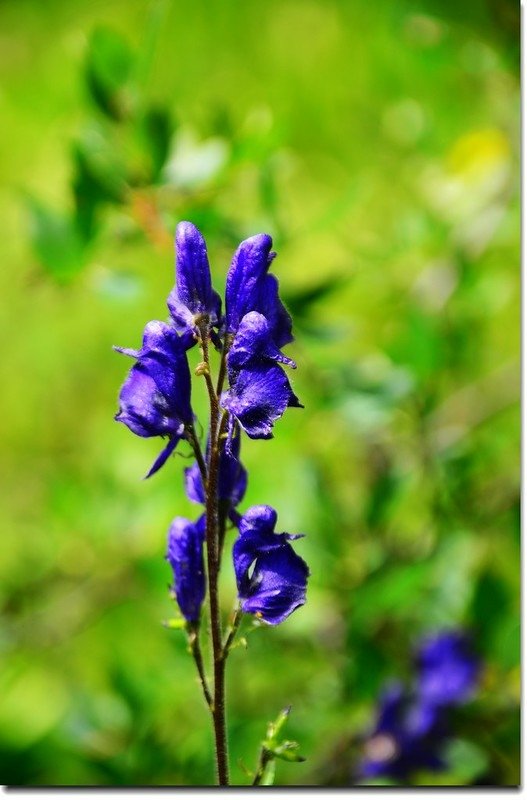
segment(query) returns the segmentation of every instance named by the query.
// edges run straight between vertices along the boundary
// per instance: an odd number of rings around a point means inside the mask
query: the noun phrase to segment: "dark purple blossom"
[[[191,222],[180,222],[177,227],[175,240],[176,254],[176,283],[167,301],[170,313],[178,330],[194,330],[198,318],[207,317],[210,326],[219,325],[221,314],[221,300],[218,294],[212,288],[210,268],[205,241],[199,230]]]
[[[267,623],[274,625],[281,623],[297,608],[305,603],[307,582],[309,571],[304,560],[293,551],[290,541],[300,537],[285,533],[279,534],[274,533],[277,517],[276,512],[269,505],[252,506],[240,519],[239,528],[240,534],[233,547],[233,558],[239,597],[242,610],[246,613],[255,614]]]
[[[247,472],[239,460],[241,438],[238,430],[232,439],[230,449],[223,448],[219,460],[218,483],[218,497],[220,501],[225,503],[233,510],[243,499],[247,485]],[[194,463],[191,467],[185,468],[185,485],[187,496],[191,501],[201,504],[205,504],[205,495],[202,478],[198,465]],[[207,454],[210,449],[207,445]]]
[[[228,363],[231,374],[235,373],[244,367],[267,362],[278,362],[295,369],[296,365],[294,361],[283,354],[276,345],[272,337],[271,325],[263,314],[254,311],[247,314],[242,318],[228,355]]]
[[[236,373],[230,389],[222,395],[221,402],[222,407],[235,417],[250,438],[259,439],[268,439],[273,437],[272,429],[275,421],[281,417],[287,407],[302,407],[301,403],[292,390],[287,377],[282,369],[276,365],[261,364],[242,369]]]
[[[174,576],[174,589],[177,601],[182,614],[189,623],[195,623],[199,620],[201,607],[205,596],[205,577],[203,553],[203,547],[205,535],[205,517],[203,516],[195,523],[182,517],[176,517],[173,521],[169,530],[167,553],[166,557],[172,568]]]
[[[364,757],[359,766],[359,773],[363,778],[386,777],[402,781],[407,779],[417,770],[443,770],[446,766],[442,755],[447,739],[448,731],[441,711],[409,693],[401,684],[391,684],[380,697],[377,719],[373,730],[364,743]]]
[[[442,632],[426,638],[419,647],[416,658],[418,673],[418,687],[420,696],[429,702],[440,706],[462,703],[469,699],[475,689],[480,671],[480,661],[474,652],[470,639],[465,633],[456,630]]]
[[[168,437],[168,443],[154,463],[147,476],[154,474],[166,461],[185,434],[185,426],[192,423],[193,417],[190,401],[191,391],[191,379],[184,341],[168,324],[158,321],[151,321],[145,328],[142,347],[138,350],[126,348],[114,348],[120,352],[138,360],[131,369],[121,389],[119,398],[120,407],[115,419],[123,423],[137,435],[145,438],[157,436]]]
[[[276,254],[271,252],[272,240],[268,234],[258,234],[242,242],[234,254],[226,280],[226,329],[231,335],[236,333],[244,316],[250,312],[259,312],[267,319],[274,344],[280,348],[293,340],[291,318],[280,299],[278,292],[278,282],[275,276],[268,274],[269,267]]]

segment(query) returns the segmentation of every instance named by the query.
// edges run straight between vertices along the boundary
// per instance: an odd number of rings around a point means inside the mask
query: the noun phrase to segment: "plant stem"
[[[205,490],[207,479],[207,470],[205,460],[201,448],[200,443],[195,430],[194,424],[192,423],[186,427],[186,430],[188,438],[193,450],[200,472],[204,488]]]
[[[204,669],[203,659],[199,639],[199,627],[188,630],[188,638],[190,649],[196,665],[204,697],[204,698],[209,708],[213,713],[213,699],[209,689]]]
[[[239,605],[236,609],[229,633],[228,634],[223,646],[223,659],[226,660],[238,630],[240,624],[242,619],[243,613]]]
[[[265,775],[265,771],[269,763],[272,759],[272,755],[263,745],[260,751],[258,763],[255,775],[252,784],[254,786],[260,785]]]
[[[214,677],[214,699],[211,711],[214,729],[218,783],[221,787],[229,785],[228,753],[226,729],[225,698],[225,661],[223,651],[221,622],[218,589],[219,558],[218,501],[218,480],[220,449],[219,435],[223,426],[223,420],[219,424],[219,402],[211,380],[208,346],[208,332],[206,324],[199,327],[200,335],[200,343],[205,369],[203,373],[209,394],[210,406],[210,440],[206,490],[206,533],[208,582]]]

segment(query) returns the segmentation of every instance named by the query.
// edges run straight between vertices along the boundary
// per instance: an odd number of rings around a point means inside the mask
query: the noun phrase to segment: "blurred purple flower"
[[[384,776],[398,780],[408,780],[414,772],[421,770],[445,770],[448,766],[443,755],[444,748],[453,732],[448,712],[452,707],[466,702],[473,693],[476,687],[481,665],[472,648],[469,637],[465,632],[453,630],[436,633],[423,639],[418,647],[415,662],[418,671],[412,687],[407,689],[398,683],[392,685],[380,696],[377,719],[372,731],[364,741],[364,757],[358,767],[359,774],[364,778]]]
[[[481,664],[471,645],[470,639],[465,633],[454,630],[432,635],[423,640],[416,655],[416,663],[418,671],[418,690],[421,697],[431,703],[438,705],[451,705],[466,702],[475,690],[480,671]]]
[[[392,684],[380,697],[376,725],[364,744],[364,757],[359,766],[359,771],[363,778],[386,777],[404,781],[416,770],[440,770],[446,767],[441,753],[448,735],[441,712],[436,708],[425,703],[414,697],[399,684]]]

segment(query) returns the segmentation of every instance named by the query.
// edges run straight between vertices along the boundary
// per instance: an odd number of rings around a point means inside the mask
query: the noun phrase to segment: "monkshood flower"
[[[408,779],[411,774],[419,770],[439,771],[447,767],[442,755],[447,737],[447,730],[441,710],[427,704],[409,692],[401,684],[393,684],[381,695],[375,726],[364,746],[365,757],[359,766],[359,771],[363,778],[387,777],[402,781]]]
[[[272,240],[268,234],[258,234],[242,242],[235,253],[227,276],[226,287],[226,332],[232,335],[236,333],[244,316],[250,312],[256,311],[263,315],[269,323],[272,339],[277,347],[281,347],[293,340],[292,331],[292,320],[280,299],[278,293],[278,281],[276,277],[268,273],[269,267],[277,253],[271,252]]]
[[[281,417],[287,407],[303,407],[292,390],[288,378],[279,365],[284,364],[296,369],[296,363],[280,352],[273,338],[271,324],[261,313],[253,311],[246,314],[241,321],[229,352],[227,361],[230,389],[222,395],[221,405],[236,418],[249,437],[267,439],[273,437],[272,429],[275,421]]]
[[[169,310],[178,331],[194,330],[200,321],[205,320],[210,327],[219,325],[221,317],[221,298],[212,288],[210,268],[205,241],[201,233],[192,223],[184,221],[179,223],[176,229],[175,245],[176,251],[176,283],[167,301]]]
[[[138,350],[116,347],[117,351],[138,360],[136,364],[132,367],[121,389],[119,397],[120,407],[115,419],[124,424],[135,434],[145,438],[159,436],[168,438],[168,443],[155,461],[146,477],[150,476],[160,469],[185,435],[185,426],[192,424],[193,416],[191,405],[191,380],[185,342],[171,326],[159,321],[152,321],[147,324],[144,331],[142,347]]]
[[[456,630],[443,632],[427,637],[421,644],[416,655],[416,663],[418,671],[418,690],[421,697],[438,706],[459,704],[469,700],[475,689],[480,671],[481,663],[472,648],[470,638],[464,633]]]
[[[176,517],[170,526],[168,540],[168,547],[166,557],[172,568],[174,576],[174,590],[180,610],[187,622],[194,624],[199,620],[201,608],[205,595],[205,578],[203,549],[205,534],[205,517],[203,516],[195,523],[182,517]]]
[[[256,615],[264,621],[272,625],[280,624],[297,608],[305,603],[307,582],[309,570],[302,558],[296,554],[289,542],[300,537],[284,533],[278,534],[274,532],[277,519],[276,511],[267,505],[258,505],[250,508],[241,518],[239,524],[239,536],[233,547],[233,559],[237,585],[242,611]]]
[[[223,448],[219,459],[218,490],[218,500],[227,504],[232,511],[243,499],[247,486],[247,472],[239,460],[241,438],[238,431],[232,438],[230,450]],[[198,465],[194,463],[191,467],[185,469],[185,486],[187,497],[193,502],[205,505],[206,501],[202,478]],[[209,450],[209,445],[207,445],[207,458]]]

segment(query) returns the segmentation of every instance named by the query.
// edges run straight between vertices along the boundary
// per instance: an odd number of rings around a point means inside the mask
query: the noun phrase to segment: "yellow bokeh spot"
[[[504,132],[496,128],[488,128],[465,134],[456,140],[447,155],[447,167],[451,172],[476,177],[503,165],[510,159],[511,150],[509,141]]]

